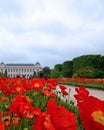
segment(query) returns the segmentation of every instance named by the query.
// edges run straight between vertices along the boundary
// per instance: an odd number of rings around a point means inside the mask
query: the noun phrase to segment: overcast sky
[[[9,63],[32,63],[34,64],[39,61],[42,67],[48,66],[53,68],[55,64],[62,64],[64,61],[71,60],[76,57],[83,55],[90,54],[99,54],[104,55],[104,0],[0,0],[0,62]]]

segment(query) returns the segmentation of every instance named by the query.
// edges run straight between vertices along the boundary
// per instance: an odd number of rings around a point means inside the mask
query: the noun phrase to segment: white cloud
[[[102,44],[104,41],[103,35],[104,33],[104,10],[102,7],[102,1],[94,0],[89,1],[87,0],[69,0],[71,1],[65,0],[16,0],[14,4],[19,6],[18,7],[14,12],[14,10],[6,12],[7,11],[1,13],[0,16],[0,50],[4,56],[5,58],[5,54],[9,55],[10,54],[14,54],[14,56],[19,55],[17,56],[22,55],[29,61],[36,58],[38,61],[38,59],[45,63],[49,63],[47,61],[43,61],[44,57],[47,57],[49,62],[53,64],[60,60],[70,57],[80,54],[79,52],[80,48],[82,52],[87,54],[87,52],[97,52],[95,51],[99,47],[98,52],[102,54],[103,51]],[[31,49],[34,48],[38,50],[34,51]],[[68,52],[72,52],[69,55]],[[100,48],[101,45],[101,50]],[[56,62],[54,63],[51,62]]]

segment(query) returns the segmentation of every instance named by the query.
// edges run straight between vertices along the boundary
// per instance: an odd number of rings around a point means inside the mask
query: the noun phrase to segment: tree
[[[82,55],[84,56],[77,57],[73,59],[73,71],[74,73],[72,74],[76,74],[76,73],[82,76],[82,74],[80,73],[86,74],[84,73],[88,73],[89,69],[87,68],[90,67],[90,71],[93,70],[94,72],[93,73],[93,77],[98,77],[99,75],[99,78],[104,77],[104,56],[98,55]],[[92,77],[91,74],[90,76]]]
[[[0,73],[0,77],[5,77],[5,73],[4,75],[1,71]]]
[[[62,71],[62,64],[56,64],[54,68],[56,71]]]
[[[53,78],[57,78],[61,77],[61,72],[54,69],[52,71],[51,69],[50,77]]]
[[[62,66],[63,70],[62,68],[62,73],[63,77],[72,77],[73,71],[73,61],[65,61]]]
[[[94,68],[87,66],[86,67],[80,68],[78,72],[78,76],[84,78],[93,78],[94,76]]]
[[[34,71],[32,78],[34,78],[38,77],[38,74]]]
[[[50,75],[51,71],[49,67],[47,65],[45,68],[44,66],[42,73],[43,71],[43,77],[47,79]]]

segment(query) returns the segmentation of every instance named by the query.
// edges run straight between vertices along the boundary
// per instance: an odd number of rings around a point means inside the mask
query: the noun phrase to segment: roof
[[[39,61],[38,63],[37,61],[35,65],[40,65]]]
[[[34,64],[6,64],[6,66],[34,66]]]

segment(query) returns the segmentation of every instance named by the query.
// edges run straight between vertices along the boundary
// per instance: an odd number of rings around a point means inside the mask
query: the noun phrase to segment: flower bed
[[[104,79],[96,79],[82,78],[58,78],[58,82],[62,84],[64,84],[76,86],[80,86],[80,85],[91,88],[95,88],[104,90]]]
[[[31,80],[24,78],[0,78],[0,130],[85,130],[103,130],[104,128],[104,102],[92,96],[89,96],[89,92],[83,87],[77,87],[76,90],[77,94],[74,95],[77,101],[77,106],[73,106],[75,105],[67,100],[69,99],[63,101],[58,94],[56,87],[57,87],[58,83],[59,82],[55,79],[47,79],[49,80],[42,79],[38,79],[36,78]],[[62,85],[60,85],[61,95],[62,96],[66,98],[69,94],[70,93],[66,91],[66,86]],[[95,101],[97,105],[92,105]]]

